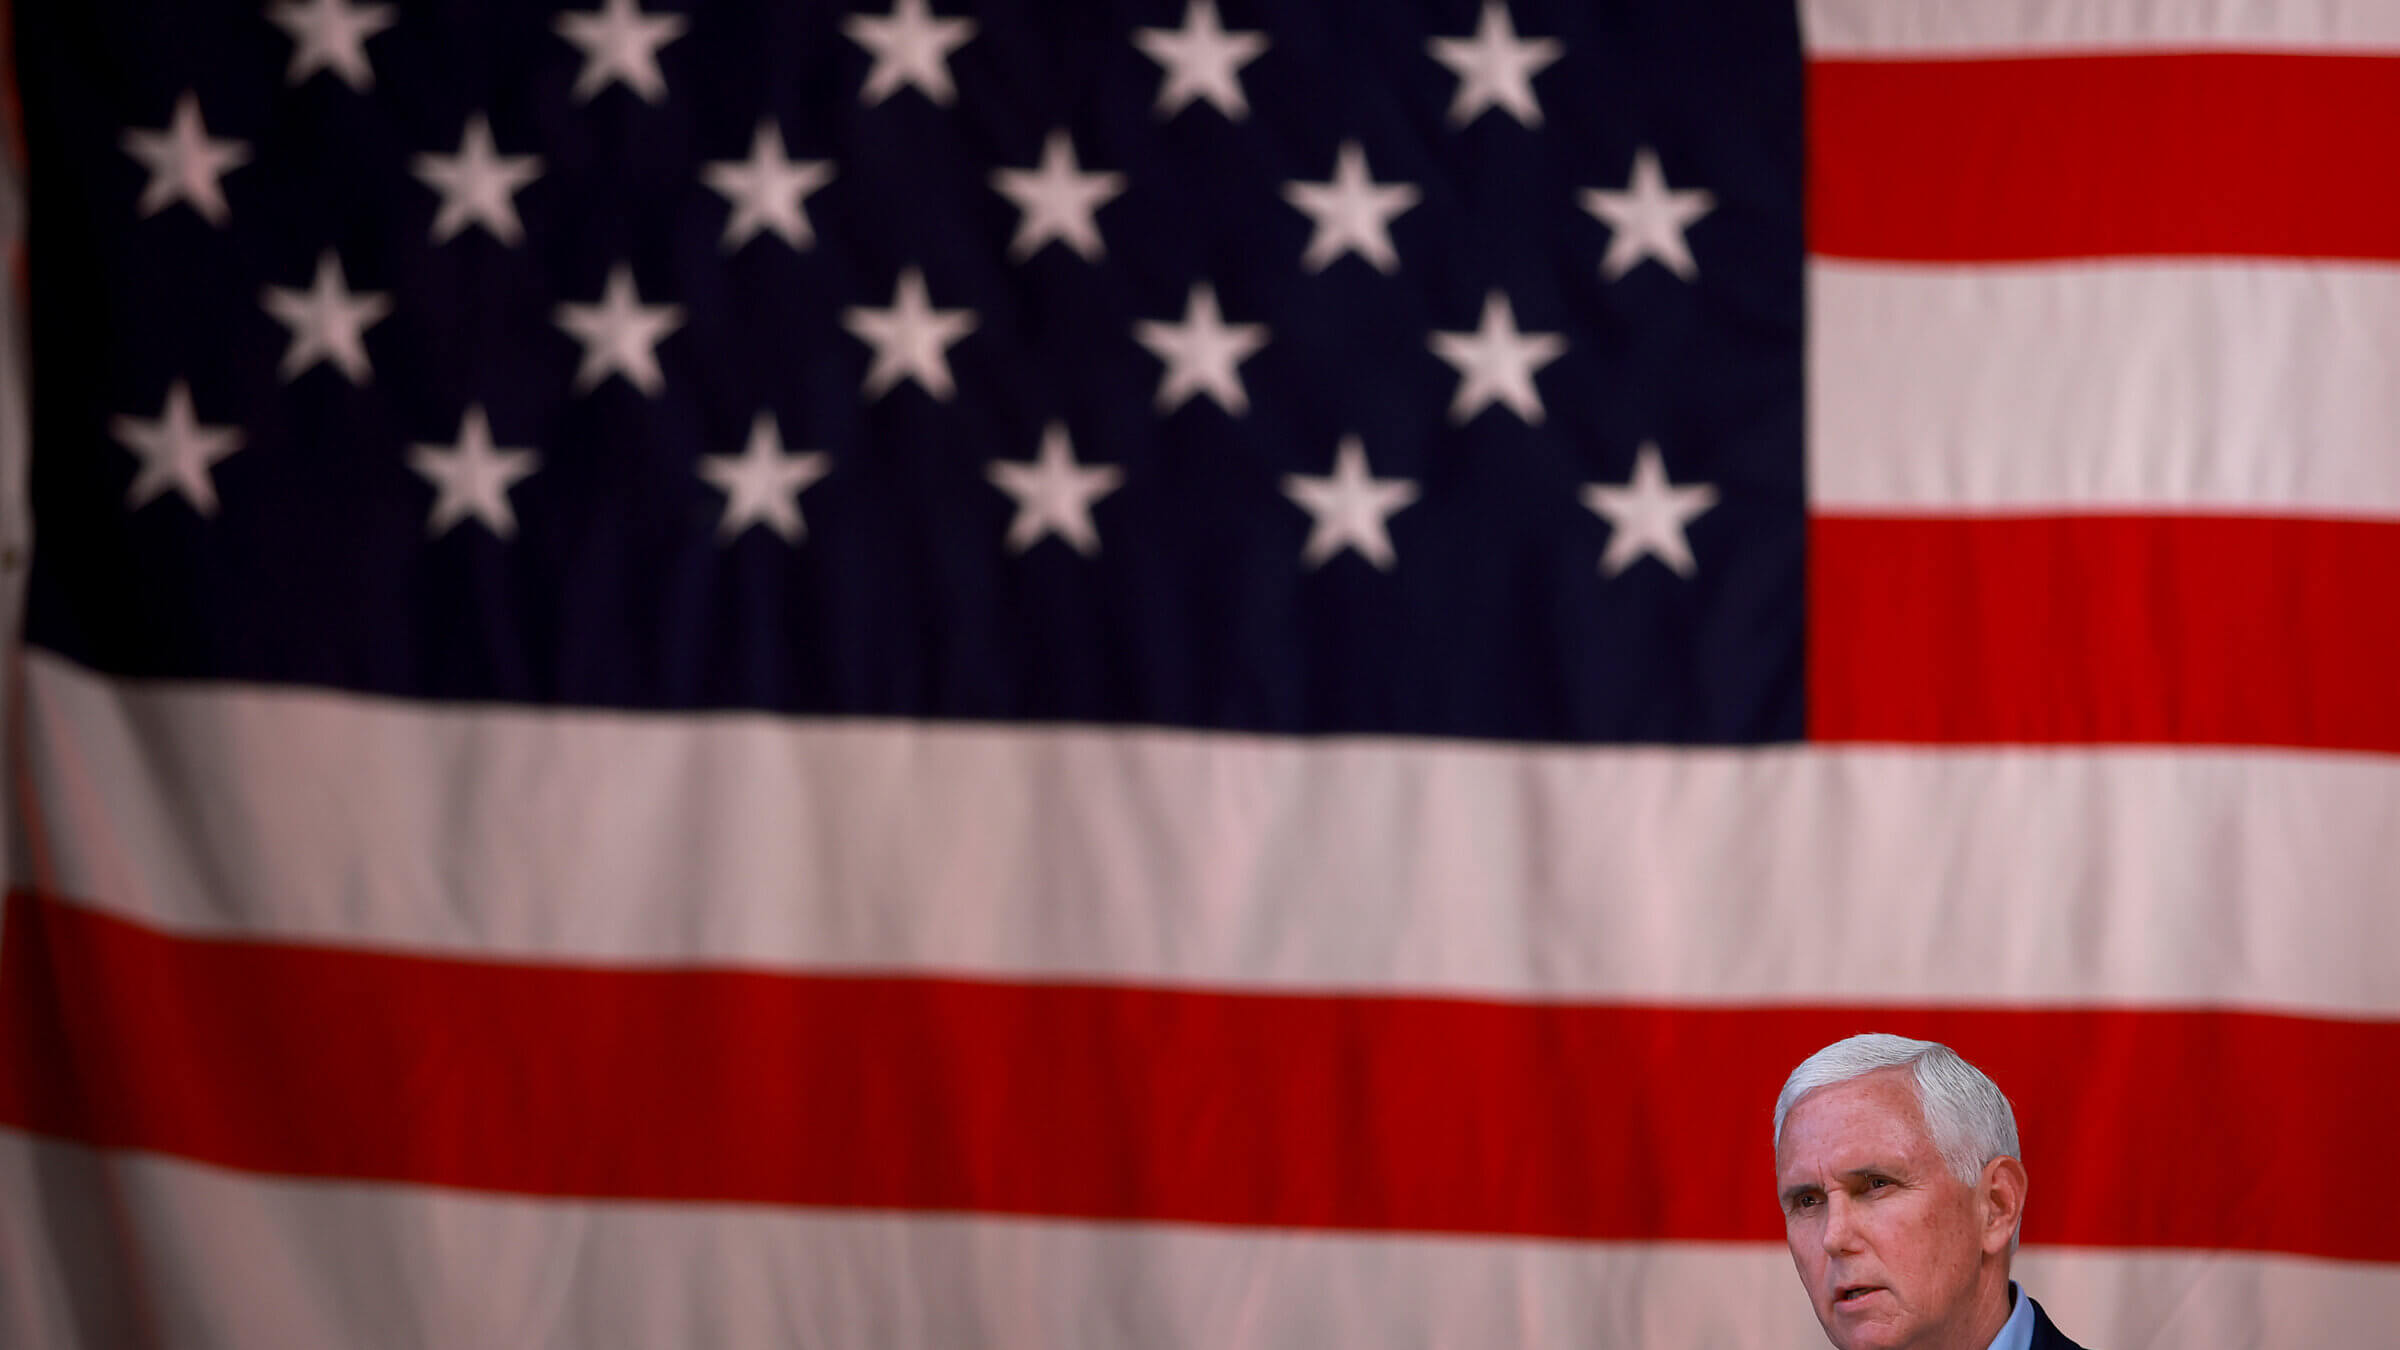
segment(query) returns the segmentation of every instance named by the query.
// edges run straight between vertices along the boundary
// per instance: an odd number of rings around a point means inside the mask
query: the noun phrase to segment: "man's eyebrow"
[[[1903,1175],[1902,1169],[1893,1164],[1881,1162],[1871,1162],[1836,1173],[1837,1177],[1844,1179],[1859,1179],[1877,1176],[1897,1177]],[[1801,1182],[1782,1188],[1779,1196],[1787,1206],[1799,1196],[1823,1189],[1815,1182]]]

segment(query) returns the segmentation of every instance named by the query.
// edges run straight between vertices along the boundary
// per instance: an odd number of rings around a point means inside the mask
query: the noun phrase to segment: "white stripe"
[[[1762,1244],[1626,1244],[1325,1234],[698,1206],[602,1204],[253,1177],[148,1156],[104,1154],[0,1131],[0,1305],[0,1337],[17,1346],[340,1347],[815,1347],[1092,1350],[1246,1347],[1516,1346],[1822,1350],[1824,1343],[1781,1246]],[[2220,1253],[2150,1253],[2027,1249],[2016,1274],[2070,1337],[2114,1350],[2170,1345],[2190,1350],[2383,1344],[2400,1320],[2400,1267]]]
[[[1358,740],[1294,741],[1147,730],[1051,729],[441,708],[309,691],[148,684],[101,678],[38,652],[31,661],[29,744],[50,888],[169,929],[593,963],[937,970],[1013,977],[1641,1000],[2228,1005],[2388,1016],[2400,1009],[2400,907],[2392,904],[2400,758],[2261,751],[1557,748]]]
[[[2400,266],[2122,261],[2029,266],[1919,266],[1812,259],[1809,265],[1809,434],[1812,507],[1828,511],[2152,509],[2400,517]]]
[[[2400,51],[2400,7],[2389,0],[1802,0],[1803,41],[1811,57],[1930,57],[2147,49],[2224,49],[2329,51]]]

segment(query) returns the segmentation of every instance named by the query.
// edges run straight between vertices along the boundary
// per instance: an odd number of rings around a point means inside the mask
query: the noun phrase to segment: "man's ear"
[[[1982,1247],[1988,1254],[1999,1254],[2006,1252],[2021,1220],[2028,1184],[2027,1172],[2020,1160],[2003,1154],[1987,1162],[1980,1177],[1977,1196],[1983,1217]]]

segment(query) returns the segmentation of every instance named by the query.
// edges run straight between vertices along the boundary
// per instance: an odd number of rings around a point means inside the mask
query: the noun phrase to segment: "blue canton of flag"
[[[1782,741],[1802,735],[1800,63],[1793,7],[1336,2],[842,7],[605,0],[596,7],[293,0],[270,4],[28,4],[16,13],[31,171],[38,548],[29,637],[105,672],[321,685],[414,697],[523,703],[1609,741]]]

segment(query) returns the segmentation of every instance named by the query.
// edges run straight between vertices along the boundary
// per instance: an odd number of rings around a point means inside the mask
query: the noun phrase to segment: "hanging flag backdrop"
[[[10,671],[13,877],[0,936],[0,1338],[13,1345],[1808,1346],[1822,1343],[1782,1248],[1767,1124],[1781,1074],[1822,1042],[1874,1028],[1948,1040],[2015,1096],[2033,1185],[2019,1275],[2072,1335],[2100,1346],[2366,1345],[2400,1324],[2400,1240],[2359,1188],[2400,1128],[2400,177],[2400,15],[2382,3],[1454,0],[427,3],[25,1],[13,6],[31,375],[22,648]]]

